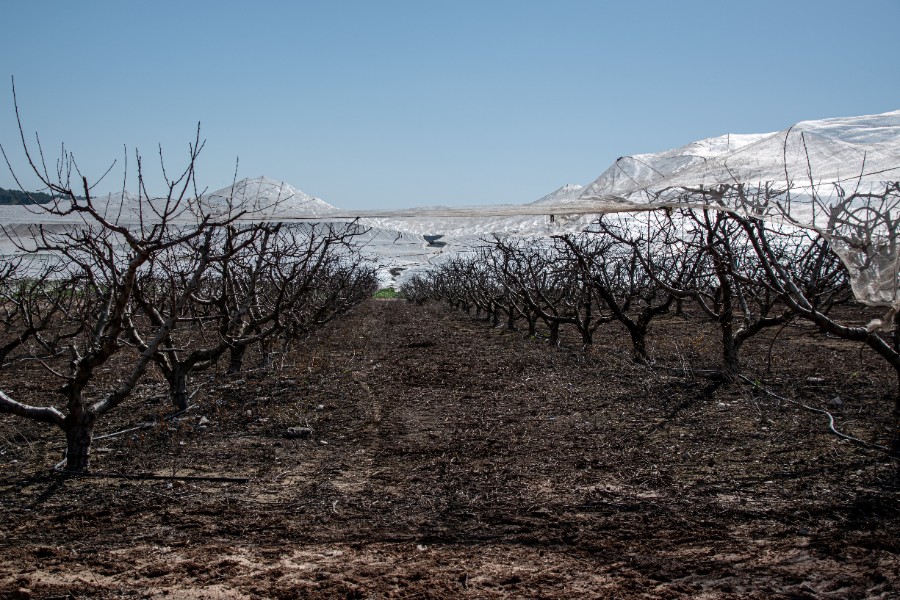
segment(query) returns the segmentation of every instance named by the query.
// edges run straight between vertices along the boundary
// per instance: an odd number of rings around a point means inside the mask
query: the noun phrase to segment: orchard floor
[[[414,305],[397,301],[369,301],[302,344],[277,374],[200,374],[195,409],[168,421],[163,386],[150,380],[121,410],[100,420],[97,437],[154,421],[155,426],[94,441],[93,473],[177,475],[183,479],[66,478],[48,469],[59,460],[60,432],[9,417],[0,418],[0,598],[900,598],[900,494],[894,486],[893,464],[884,452],[842,440],[828,431],[825,416],[802,409],[790,399],[833,412],[838,428],[871,443],[886,444],[895,384],[878,358],[857,346],[821,336],[799,325],[749,341],[744,353],[747,376],[782,398],[744,383],[721,383],[702,375],[716,363],[716,330],[699,320],[668,316],[654,326],[651,347],[659,363],[653,368],[632,363],[624,332],[612,324],[602,327],[592,352],[585,354],[571,337],[560,348],[479,321],[441,304]],[[53,383],[33,367],[2,376],[4,390],[35,402]],[[183,476],[246,477],[246,482],[189,480]],[[312,428],[308,438],[288,437],[291,427]]]

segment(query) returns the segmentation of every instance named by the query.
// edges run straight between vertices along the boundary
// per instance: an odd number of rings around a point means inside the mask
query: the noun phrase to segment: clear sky
[[[295,2],[0,0],[3,35],[0,63],[0,141],[21,173],[24,169],[12,103],[10,76],[14,76],[26,133],[39,133],[47,154],[56,157],[63,141],[90,180],[98,177],[115,158],[118,169],[99,188],[104,193],[121,187],[123,150],[142,152],[149,183],[158,182],[158,145],[162,145],[170,170],[182,166],[198,121],[207,144],[199,164],[199,182],[211,191],[230,184],[239,157],[238,178],[264,175],[287,182],[344,209],[530,202],[566,183],[588,184],[621,155],[659,151],[723,133],[758,133],[781,130],[800,120],[877,113],[900,109],[900,0],[655,1],[395,0]],[[5,166],[1,167],[0,187],[15,187]]]

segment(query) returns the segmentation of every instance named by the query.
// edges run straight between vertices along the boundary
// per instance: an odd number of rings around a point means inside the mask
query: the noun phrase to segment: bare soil
[[[895,485],[895,464],[885,452],[841,439],[828,431],[826,416],[800,408],[792,399],[832,412],[838,428],[869,443],[887,444],[896,382],[879,359],[861,347],[825,337],[799,324],[752,339],[743,353],[747,377],[779,397],[744,382],[723,382],[704,373],[717,365],[717,331],[697,318],[668,316],[654,326],[650,347],[658,362],[653,368],[632,363],[624,330],[606,325],[588,354],[569,336],[561,347],[493,327],[443,305],[372,300],[302,343],[277,373],[200,374],[195,409],[169,420],[164,386],[151,378],[125,407],[99,421],[92,462],[93,477],[65,477],[48,469],[60,459],[61,432],[6,416],[0,420],[0,598],[900,598],[900,496]],[[26,401],[41,401],[54,383],[34,364],[0,375],[4,390]],[[183,476],[248,478],[247,482],[191,480]],[[162,479],[122,479],[103,474],[155,474]],[[149,422],[150,427],[103,439],[98,438]]]

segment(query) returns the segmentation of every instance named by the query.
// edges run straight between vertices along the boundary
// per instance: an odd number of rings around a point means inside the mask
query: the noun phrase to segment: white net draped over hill
[[[432,207],[398,210],[342,210],[284,183],[263,177],[239,181],[220,190],[202,195],[180,219],[187,224],[198,213],[237,214],[246,221],[356,221],[370,229],[360,240],[379,267],[395,273],[425,266],[494,235],[532,237],[582,231],[601,214],[616,213],[626,214],[666,207],[709,205],[762,218],[773,226],[811,228],[825,235],[848,268],[857,299],[870,305],[900,308],[898,241],[900,190],[895,182],[900,181],[900,110],[878,115],[801,122],[783,131],[769,134],[729,135],[706,139],[664,152],[621,157],[588,186],[567,185],[537,201],[525,204],[458,207]],[[54,216],[35,208],[0,206],[0,221],[18,235],[27,235],[27,225],[37,223],[57,228],[71,222],[72,218]],[[100,198],[120,223],[138,223],[152,217],[145,207],[154,202],[125,193]]]
[[[702,140],[667,152],[621,157],[589,186],[566,186],[532,204],[465,208],[437,208],[363,215],[364,221],[376,227],[435,234],[467,242],[490,235],[540,236],[581,230],[603,213],[629,213],[673,206],[710,206],[762,218],[773,227],[810,228],[826,236],[849,270],[854,293],[859,301],[874,306],[900,307],[898,223],[900,215],[900,110],[879,115],[801,122],[784,131],[769,134],[728,135]]]

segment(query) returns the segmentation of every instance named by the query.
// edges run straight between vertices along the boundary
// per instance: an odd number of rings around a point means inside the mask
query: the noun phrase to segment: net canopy
[[[848,268],[856,297],[866,304],[900,309],[898,222],[900,213],[900,110],[878,115],[801,122],[785,130],[769,134],[727,135],[702,140],[665,152],[621,157],[588,186],[567,186],[534,203],[487,206],[433,207],[398,210],[341,210],[286,184],[266,178],[246,179],[195,200],[179,219],[187,224],[201,213],[238,214],[244,221],[358,221],[371,229],[362,242],[383,268],[407,268],[428,264],[461,248],[469,248],[489,236],[543,236],[583,230],[601,214],[637,212],[675,206],[707,206],[748,214],[776,225],[814,229],[826,237]],[[116,222],[141,224],[153,219],[146,207],[156,201],[119,193],[95,201],[108,204]],[[41,223],[51,226],[71,224],[73,217],[60,217],[34,207],[0,207],[0,220],[23,235],[26,224]]]

